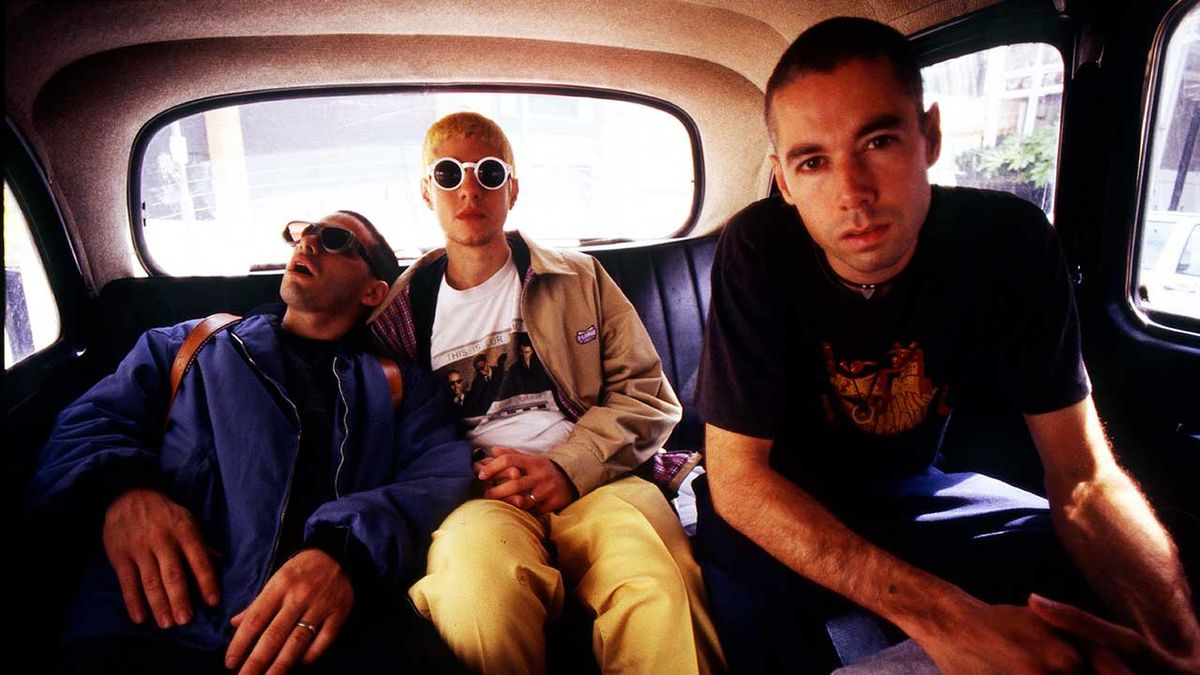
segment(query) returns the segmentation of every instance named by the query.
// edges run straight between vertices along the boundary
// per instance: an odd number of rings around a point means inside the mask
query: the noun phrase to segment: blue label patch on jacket
[[[597,337],[598,334],[595,325],[591,325],[587,329],[577,332],[575,337],[577,342],[582,345],[594,341]]]

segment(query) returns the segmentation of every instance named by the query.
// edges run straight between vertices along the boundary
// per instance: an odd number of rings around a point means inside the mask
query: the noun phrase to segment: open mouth
[[[294,262],[290,269],[293,273],[305,276],[314,276],[312,271],[306,264],[299,262]]]

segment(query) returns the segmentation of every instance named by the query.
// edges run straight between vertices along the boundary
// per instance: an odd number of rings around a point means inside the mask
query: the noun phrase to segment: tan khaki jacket
[[[527,256],[522,299],[525,327],[537,355],[556,386],[567,415],[575,420],[575,427],[566,442],[546,455],[564,470],[582,496],[601,485],[629,473],[657,452],[681,417],[682,408],[662,369],[661,361],[644,326],[631,303],[595,258],[580,252],[540,248],[518,233],[508,235],[519,269]],[[414,320],[412,290],[414,278],[434,270],[445,257],[445,249],[437,249],[417,260],[394,284],[385,303],[368,319],[375,345],[386,355],[414,358],[427,364],[431,318],[422,330]]]

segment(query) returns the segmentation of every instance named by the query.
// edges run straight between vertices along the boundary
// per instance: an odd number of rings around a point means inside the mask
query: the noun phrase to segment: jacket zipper
[[[334,486],[335,499],[341,499],[339,488],[341,472],[346,458],[345,449],[349,434],[348,425],[348,404],[344,392],[341,378],[337,371],[337,355],[333,360],[333,373],[337,383],[339,396],[343,407],[343,433],[341,442],[339,445],[339,452],[340,458],[334,479]]]
[[[522,315],[522,320],[528,336],[531,348],[541,364],[543,370],[554,386],[556,402],[566,417],[571,418],[572,423],[578,421],[579,417],[573,411],[574,404],[568,401],[565,391],[539,354],[529,325],[526,321],[527,311],[526,300],[529,287],[537,277],[533,274],[529,276],[528,280],[523,282],[520,299]]]
[[[282,526],[290,501],[291,489],[300,446],[299,434],[297,435],[295,448],[285,487],[284,501],[277,520],[276,530],[270,554],[255,596],[259,594],[267,581],[267,575],[274,565],[282,532]],[[297,408],[280,385],[263,371],[250,355],[244,343],[236,333],[229,331],[231,336],[239,346],[243,355],[260,376],[275,387],[283,399],[291,406],[297,425],[301,422]]]

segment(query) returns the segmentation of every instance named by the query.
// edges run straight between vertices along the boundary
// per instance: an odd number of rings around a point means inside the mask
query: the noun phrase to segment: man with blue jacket
[[[167,373],[196,321],[146,332],[118,368],[60,414],[33,481],[32,508],[49,516],[103,513],[103,550],[87,567],[69,621],[60,670],[210,672],[221,667],[255,673],[313,663],[336,670],[376,665],[399,669],[361,634],[389,615],[370,602],[421,573],[430,532],[466,495],[471,478],[468,447],[455,439],[454,422],[438,384],[427,374],[404,363],[399,381],[387,377],[381,360],[362,349],[362,319],[384,299],[399,270],[393,251],[364,216],[342,210],[316,223],[290,222],[283,235],[295,248],[283,277],[280,294],[287,307],[282,317],[255,315],[216,333],[196,354],[173,399]],[[396,385],[402,383],[402,403],[395,405]]]

